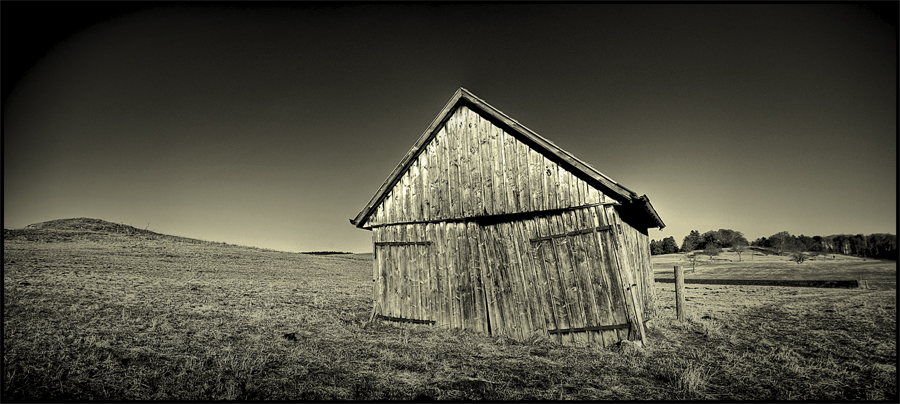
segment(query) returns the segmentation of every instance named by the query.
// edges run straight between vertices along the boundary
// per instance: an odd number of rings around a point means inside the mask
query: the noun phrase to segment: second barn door
[[[385,319],[395,321],[422,323],[433,323],[435,318],[432,288],[433,271],[433,242],[426,239],[424,226],[416,225],[398,225],[375,229],[373,234],[374,254],[373,272],[375,313]]]
[[[566,345],[598,345],[607,346],[626,339],[633,339],[639,335],[630,333],[640,321],[631,294],[630,269],[619,260],[618,227],[607,217],[607,206],[593,206],[535,218],[533,235],[530,240],[534,262],[542,273],[545,283],[540,291],[546,298],[549,312],[547,330],[551,339]]]

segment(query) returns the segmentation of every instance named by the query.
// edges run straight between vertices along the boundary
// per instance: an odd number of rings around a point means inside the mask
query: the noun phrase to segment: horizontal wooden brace
[[[554,334],[576,332],[593,331],[605,330],[626,329],[631,327],[630,324],[617,324],[619,325],[596,326],[580,328],[550,330],[547,331],[551,334]]]
[[[433,243],[430,241],[421,241],[417,242],[375,242],[374,244],[376,247],[381,246],[396,246],[419,245],[430,245]]]
[[[436,322],[431,320],[408,319],[396,317],[385,316],[380,314],[375,316],[380,319],[390,321],[407,323],[422,324],[427,324],[432,325]]]
[[[575,235],[595,233],[593,232],[598,231],[605,231],[610,229],[610,225],[605,225],[599,227],[577,230],[569,232],[562,234],[553,235],[542,237],[534,238],[530,239],[532,243],[549,240],[556,238],[562,238]]]
[[[398,225],[438,223],[444,222],[448,223],[461,222],[475,222],[481,225],[489,225],[499,223],[526,219],[540,216],[544,216],[591,207],[611,205],[622,205],[618,202],[607,202],[603,203],[595,203],[566,208],[524,212],[520,212],[485,216],[458,218],[453,218],[439,219],[424,221],[411,221],[405,222],[387,223],[370,226],[364,228],[368,229]]]

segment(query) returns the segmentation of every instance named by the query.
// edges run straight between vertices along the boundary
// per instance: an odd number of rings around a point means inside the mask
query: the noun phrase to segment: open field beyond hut
[[[75,219],[35,228],[4,231],[4,272],[3,401],[42,400],[362,400],[397,399],[586,400],[601,399],[634,400],[708,399],[721,400],[897,400],[897,352],[896,263],[837,256],[838,260],[793,262],[744,254],[743,261],[699,264],[693,276],[757,279],[879,279],[878,289],[855,289],[712,285],[686,285],[689,321],[675,321],[673,284],[657,283],[658,305],[646,349],[625,345],[610,348],[564,347],[537,338],[524,342],[420,325],[367,322],[372,306],[372,254],[312,255],[274,251],[165,236],[107,222]],[[653,257],[658,278],[670,273],[673,265],[691,266],[674,256]]]

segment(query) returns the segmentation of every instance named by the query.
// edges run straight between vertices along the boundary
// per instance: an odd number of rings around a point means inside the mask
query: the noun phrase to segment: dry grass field
[[[35,229],[4,230],[3,363],[3,401],[132,400],[471,400],[683,400],[897,400],[897,286],[869,290],[717,285],[687,285],[689,320],[675,320],[673,284],[658,284],[658,310],[647,348],[561,347],[542,340],[520,342],[422,325],[366,323],[371,307],[371,254],[309,255],[197,241],[75,219]],[[850,277],[896,276],[896,262],[872,262],[858,266],[849,259],[845,265],[824,266],[825,260],[793,265],[808,274]],[[729,267],[699,266],[694,274],[731,272],[728,277],[790,276],[792,272],[775,261],[769,267],[729,262]],[[661,274],[671,270],[672,257],[661,257],[656,268]]]

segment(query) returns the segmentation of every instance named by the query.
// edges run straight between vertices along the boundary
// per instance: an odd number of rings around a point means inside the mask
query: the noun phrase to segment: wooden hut
[[[645,195],[639,196],[464,89],[459,89],[351,223],[373,233],[374,314],[384,320],[419,323],[473,330],[525,341],[536,334],[567,345],[593,344],[606,346],[624,339],[644,341],[643,316],[653,308],[654,291],[647,228],[665,226]]]

